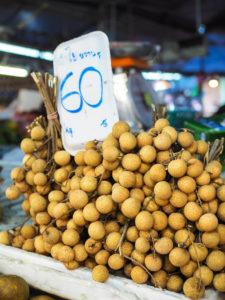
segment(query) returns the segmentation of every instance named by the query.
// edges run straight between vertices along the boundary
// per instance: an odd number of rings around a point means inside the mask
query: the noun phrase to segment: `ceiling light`
[[[142,72],[143,77],[147,80],[172,80],[170,81],[174,80],[176,81],[181,79],[182,77],[183,76],[179,73],[160,72]]]
[[[217,79],[210,79],[208,82],[209,87],[212,88],[217,88],[219,85],[219,83]]]
[[[16,45],[3,42],[0,42],[0,51],[2,52],[14,54],[24,56],[40,59],[51,61],[53,60],[53,53],[46,51],[41,51],[37,49],[21,46]]]
[[[19,77],[27,77],[28,75],[28,71],[26,69],[17,67],[1,66],[0,67],[0,75],[10,76]]]

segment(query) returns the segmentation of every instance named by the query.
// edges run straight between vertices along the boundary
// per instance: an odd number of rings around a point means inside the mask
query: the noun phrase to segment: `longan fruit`
[[[91,270],[93,270],[93,268],[97,265],[94,259],[90,257],[89,257],[85,260],[84,265],[85,267]]]
[[[93,140],[86,142],[85,145],[85,149],[87,150],[91,149],[95,149],[96,147],[96,142]]]
[[[143,184],[144,184],[143,181],[143,175],[137,172],[135,172],[136,181],[134,187],[135,188],[142,188]]]
[[[176,208],[170,203],[167,204],[162,207],[163,212],[164,212],[168,215],[176,211]]]
[[[136,226],[131,226],[127,229],[126,236],[127,240],[131,242],[135,242],[139,236],[138,230]]]
[[[221,221],[225,222],[225,202],[222,202],[218,207],[218,209],[217,214],[219,218]]]
[[[110,255],[110,253],[106,250],[103,249],[99,251],[95,254],[95,260],[98,265],[106,265],[108,261],[108,259]]]
[[[202,185],[200,186],[208,185],[210,182],[210,176],[208,172],[207,171],[203,171],[195,180],[196,180],[197,185]]]
[[[104,140],[102,144],[102,147],[103,151],[106,147],[113,146],[114,146],[118,148],[119,147],[119,143],[117,139],[111,135],[109,136]]]
[[[143,253],[144,253],[148,252],[150,248],[150,244],[148,240],[147,239],[143,237],[139,237],[135,242],[135,248],[138,252]]]
[[[79,234],[76,230],[72,229],[67,229],[63,232],[62,237],[62,241],[65,245],[73,247],[74,246],[78,243],[80,239],[80,235]]]
[[[156,230],[152,229],[148,231],[139,231],[139,235],[140,237],[144,237],[149,240],[153,239],[157,239],[158,237],[158,232]]]
[[[107,195],[111,194],[112,190],[112,185],[109,181],[103,180],[98,184],[97,192],[98,190],[98,195]]]
[[[34,247],[36,252],[40,254],[45,254],[46,252],[44,246],[44,240],[42,235],[39,235],[35,237],[34,240]]]
[[[172,192],[170,184],[166,181],[160,181],[155,184],[154,190],[155,196],[161,199],[166,200],[170,198],[172,194]]]
[[[190,277],[184,282],[183,287],[183,291],[185,295],[186,296],[191,299],[200,299],[204,296],[205,292],[205,290],[204,286],[199,278],[194,277]]]
[[[177,293],[181,291],[183,286],[183,281],[181,277],[177,275],[171,275],[168,279],[166,288],[171,291],[176,292],[177,292]]]
[[[65,181],[68,177],[69,174],[67,170],[66,169],[62,167],[62,168],[57,169],[54,173],[54,179],[56,183],[61,183]]]
[[[192,177],[186,176],[179,178],[177,182],[178,188],[183,192],[187,194],[193,193],[194,192],[196,188],[196,184],[195,180]]]
[[[100,153],[97,150],[93,149],[88,149],[90,150],[86,150],[84,154],[84,161],[86,164],[86,165],[94,167],[98,166],[101,162],[102,161],[102,157]]]
[[[131,278],[135,283],[142,284],[147,282],[148,280],[148,274],[142,267],[138,266],[134,266],[131,271],[131,275],[130,273]]]
[[[146,197],[144,201],[144,205],[143,205],[146,210],[152,213],[153,212],[157,211],[159,209],[159,205],[156,204],[155,200],[153,200],[149,197]]]
[[[169,135],[165,133],[162,133],[160,134],[154,138],[154,145],[158,150],[163,151],[167,150],[171,147],[172,143],[172,141]]]
[[[216,216],[214,214],[210,213],[206,213],[201,216],[198,221],[198,225],[201,231],[205,231],[208,232],[213,231],[217,228],[218,224],[218,220]]]
[[[130,188],[134,186],[136,182],[136,177],[134,173],[133,172],[124,170],[124,171],[121,172],[119,176],[119,181],[120,185],[126,188]]]
[[[34,185],[34,177],[35,175],[33,171],[30,170],[26,173],[25,178],[26,182],[30,185]]]
[[[106,214],[110,213],[113,209],[114,206],[112,198],[110,195],[103,195],[98,197],[95,203],[97,210],[102,214]]]
[[[26,239],[23,244],[22,249],[29,252],[34,252],[35,250],[34,244],[34,240],[32,239]]]
[[[45,137],[46,133],[43,127],[39,125],[36,126],[32,128],[30,133],[31,137],[31,139],[39,141],[41,140]]]
[[[185,175],[187,170],[187,165],[185,161],[186,160],[180,159],[174,159],[176,160],[172,160],[168,165],[168,171],[171,176],[175,178],[179,178]]]
[[[51,216],[46,212],[40,212],[36,214],[35,220],[37,224],[42,225],[46,225],[50,223],[51,221]]]
[[[190,260],[187,264],[181,267],[180,268],[181,273],[186,277],[190,277],[193,276],[193,275],[195,271],[198,267],[197,263],[194,261]]]
[[[193,276],[200,279],[204,285],[204,286],[208,286],[212,283],[213,279],[213,273],[207,266],[203,265],[204,266],[200,266],[200,268],[199,268],[194,272]]]
[[[58,244],[54,244],[51,249],[51,255],[54,259],[58,259],[58,254],[60,250],[64,245],[63,243],[56,243]]]
[[[178,269],[174,266],[173,266],[169,260],[169,256],[167,255],[165,256],[164,257],[163,264],[163,268],[162,266],[163,270],[164,270],[168,273],[171,273],[176,271]]]
[[[147,195],[147,197],[152,195],[153,193],[152,187],[151,189],[150,187],[146,185],[145,184],[142,188],[145,195],[146,197]]]
[[[207,266],[213,271],[216,272],[218,272],[224,269],[225,265],[225,253],[222,251],[218,250],[214,250],[207,256],[206,262]]]
[[[184,207],[188,200],[187,195],[179,190],[174,190],[172,193],[172,195],[169,201],[170,201],[170,202],[174,207],[179,208]]]
[[[20,146],[21,150],[26,154],[30,154],[34,152],[36,147],[35,148],[35,144],[33,140],[29,138],[25,138],[21,141]]]
[[[186,224],[186,220],[183,214],[178,212],[173,212],[175,213],[170,214],[168,218],[168,223],[171,228],[175,230],[178,230],[184,228]]]
[[[206,246],[200,243],[195,243],[197,242],[193,243],[189,246],[189,252],[192,260],[196,262],[201,262],[205,260],[208,254],[208,249],[205,247]]]
[[[217,231],[219,235],[219,243],[220,245],[224,245],[225,243],[225,224],[218,224]]]
[[[149,175],[154,182],[164,181],[162,180],[164,180],[166,176],[166,172],[165,167],[161,164],[155,164],[150,168],[149,172],[148,170]]]
[[[198,140],[197,143],[197,153],[201,155],[205,155],[208,149],[208,145],[207,142],[206,142],[202,140]]]
[[[144,132],[141,132],[138,134],[137,139],[138,147],[141,148],[147,145],[151,145],[153,141],[152,137],[149,133],[142,131]]]
[[[127,153],[129,154],[125,154],[122,159],[122,165],[124,169],[130,171],[134,171],[138,169],[139,169],[139,168],[141,164],[141,160],[137,154],[131,153]]]
[[[225,202],[225,185],[220,186],[217,190],[217,196],[221,201]]]
[[[70,188],[71,190],[75,190],[80,189],[80,180],[81,180],[78,176],[74,175],[70,180]]]
[[[197,197],[195,192],[188,194],[187,197],[188,201],[192,202],[196,201]]]
[[[84,226],[86,223],[86,219],[84,217],[83,212],[80,208],[80,210],[76,210],[73,215],[73,219],[74,223],[78,226]]]
[[[134,198],[128,198],[122,203],[121,207],[121,211],[125,217],[126,216],[128,218],[135,218],[138,214],[141,208],[141,204],[140,201]]]
[[[121,134],[119,138],[119,142],[121,150],[126,153],[129,152],[134,149],[137,145],[137,140],[135,136],[135,135],[130,132],[125,132]]]
[[[117,248],[121,238],[121,234],[118,232],[112,232],[108,234],[106,238],[106,246],[107,246],[109,250],[116,250],[116,248]]]
[[[150,253],[152,254],[148,254],[145,258],[145,264],[146,268],[152,272],[154,272],[159,271],[162,267],[163,264],[162,259],[158,254]]]
[[[140,150],[139,153],[141,160],[145,163],[149,163],[153,162],[156,158],[157,153],[155,148],[153,146],[149,145],[147,145],[143,146]]]
[[[60,202],[64,200],[64,193],[62,191],[56,190],[52,190],[48,195],[48,200],[51,202],[55,201],[56,202]]]
[[[85,165],[84,156],[85,151],[83,149],[82,151],[78,151],[74,156],[74,160],[76,164],[76,165],[81,166]]]
[[[211,200],[215,199],[216,195],[216,191],[215,187],[211,184],[207,185],[204,185],[200,187],[199,186],[198,193],[198,194],[201,200],[206,202],[213,201]]]
[[[225,273],[219,273],[215,275],[213,279],[213,285],[216,290],[220,292],[225,292]]]
[[[80,209],[86,206],[88,202],[88,197],[87,193],[82,190],[78,189],[79,190],[71,190],[68,194],[69,201],[71,205],[74,209]]]
[[[159,211],[154,211],[152,214],[153,219],[154,223],[153,221],[153,227],[156,231],[160,231],[166,228],[168,223],[167,217],[165,213],[161,211],[157,210]]]
[[[124,270],[123,270],[125,275],[129,278],[131,278],[131,271],[133,267],[134,266],[130,263],[129,263],[125,265]]]
[[[171,158],[170,156],[170,152],[167,150],[163,151],[158,151],[157,154],[156,159],[157,163],[163,164],[169,162]]]
[[[169,126],[169,121],[165,118],[160,118],[155,122],[154,127],[158,132],[161,132],[165,127]]]
[[[23,225],[20,231],[21,235],[26,239],[30,239],[34,238],[36,234],[36,230],[34,226],[30,225]]]
[[[33,209],[35,213],[41,212],[46,210],[47,206],[47,200],[42,196],[37,193],[32,193],[29,197],[30,205],[32,209]]]
[[[189,132],[186,131],[178,133],[178,142],[183,148],[187,148],[191,146],[194,141],[193,135]]]
[[[86,221],[93,222],[97,221],[99,219],[100,215],[94,203],[88,203],[83,209],[83,216]],[[77,225],[79,225],[78,223]],[[82,226],[81,224],[80,226]]]
[[[11,244],[12,238],[11,234],[10,233],[6,231],[2,231],[1,233],[0,231],[0,244],[9,245]]]
[[[114,270],[118,270],[124,267],[125,261],[124,257],[119,255],[120,254],[113,254],[109,256],[108,263],[109,267]]]
[[[74,270],[78,268],[79,267],[79,263],[76,261],[75,260],[65,263],[64,264],[65,267],[69,270]]]
[[[35,185],[39,185],[41,186],[46,185],[47,181],[48,181],[47,176],[43,173],[36,173],[33,178],[33,181]]]
[[[122,243],[121,248],[121,252],[123,255],[130,256],[132,252],[134,247],[133,248],[133,244],[127,241],[126,241]]]
[[[172,143],[175,143],[177,139],[178,134],[175,128],[171,126],[167,126],[163,128],[162,133],[164,134],[168,134],[170,137],[172,141]]]
[[[141,202],[143,202],[145,198],[145,195],[143,191],[141,190],[143,189],[137,188],[133,188],[135,189],[131,189],[130,192],[130,197],[135,198]]]
[[[92,271],[92,279],[98,282],[104,283],[108,278],[109,276],[109,272],[107,268],[103,265],[98,265],[94,267]]]
[[[153,217],[150,212],[146,211],[143,210],[136,215],[135,220],[135,224],[138,230],[150,230],[152,228],[154,220]],[[130,199],[132,199],[131,197]]]
[[[82,262],[86,260],[88,256],[88,254],[86,250],[84,245],[82,244],[78,244],[76,245],[75,245],[73,249],[74,251],[74,259],[78,262]]]
[[[48,185],[38,186],[36,186],[36,191],[41,195],[46,195],[50,192],[51,188],[50,184],[46,184]]]
[[[42,159],[36,159],[32,164],[32,169],[33,173],[44,173],[45,170],[47,165],[46,161]]]
[[[98,252],[99,252],[102,246],[102,243],[100,241],[96,241],[96,240],[92,238],[88,238],[85,242],[84,247],[85,245],[85,250],[86,250],[88,254],[93,255],[94,255]]]
[[[91,223],[88,228],[88,232],[89,236],[95,240],[101,240],[105,235],[105,229],[103,223],[99,221],[94,221],[96,222]]]
[[[188,247],[194,242],[195,236],[192,232],[187,230],[188,229],[182,228],[184,229],[181,229],[175,232],[174,238],[176,243],[177,243],[178,247],[180,245],[183,247]]]
[[[185,206],[183,212],[185,217],[190,221],[194,222],[198,220],[201,216],[203,212],[203,211],[200,205],[195,202],[188,202]]]
[[[153,279],[151,279],[152,285],[153,283],[155,287],[158,287],[163,289],[166,288],[168,277],[167,273],[163,270],[160,270],[156,272],[153,275]]]
[[[50,244],[56,244],[60,241],[61,235],[60,231],[57,228],[53,227],[49,227],[44,231],[43,236],[44,241],[45,241]]]
[[[64,150],[59,150],[61,151],[56,151],[54,155],[54,159],[55,163],[59,165],[60,166],[67,166],[65,165],[69,164],[70,160],[70,154],[68,152]]]
[[[53,208],[53,212],[54,218],[58,219],[64,217],[68,215],[69,211],[68,207],[66,203],[57,203],[57,205]]]
[[[173,247],[173,242],[170,238],[166,237],[163,237],[159,239],[154,243],[154,248],[157,253],[164,255],[168,254],[172,249]]]
[[[222,166],[219,161],[215,161],[215,160],[210,162],[206,165],[205,169],[210,175],[211,179],[214,179],[219,177],[221,173],[222,169]]]
[[[82,190],[89,193],[95,191],[97,187],[97,179],[95,177],[91,176],[85,176],[81,179],[80,184],[80,186]]]
[[[118,232],[120,231],[120,227],[118,223],[117,222],[113,220],[110,220],[108,221],[104,224],[105,228],[106,234],[108,234],[112,232]]]
[[[57,259],[62,262],[67,263],[74,260],[75,256],[74,252],[72,248],[66,245],[65,245],[61,247],[59,252],[57,254]]]
[[[134,250],[133,250],[131,254],[131,258],[137,262],[141,264],[143,264],[145,259],[145,254],[138,252],[140,251]]]
[[[194,142],[190,145],[192,146],[187,147],[186,150],[188,150],[191,154],[195,154],[197,151],[197,142],[196,141],[192,141]]]
[[[5,193],[6,198],[10,200],[15,200],[19,197],[21,193],[18,187],[14,185],[9,186],[6,190]]]
[[[11,171],[10,175],[11,179],[18,182],[22,181],[25,177],[25,173],[24,169],[20,167],[15,167],[17,168],[13,168]]]
[[[56,222],[56,227],[61,230],[64,230],[66,228],[68,220],[68,217],[62,217],[64,218],[57,219]]]
[[[118,148],[114,146],[108,146],[104,148],[102,153],[104,160],[108,161],[109,162],[113,162],[117,160],[119,158],[120,152]]]
[[[163,237],[167,237],[173,240],[174,238],[175,233],[173,229],[169,227],[168,227],[163,230],[162,231],[161,237],[162,236]]]
[[[120,138],[120,137],[123,133],[128,132],[130,131],[130,127],[127,122],[121,121],[119,121],[115,123],[112,128],[112,133],[113,137],[118,138],[116,139]]]
[[[189,252],[185,249],[176,247],[172,249],[169,254],[169,259],[172,264],[177,267],[182,267],[188,263],[190,259],[190,255]]]

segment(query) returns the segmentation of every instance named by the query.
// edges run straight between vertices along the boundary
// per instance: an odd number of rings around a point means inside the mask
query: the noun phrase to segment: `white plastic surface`
[[[54,74],[59,78],[59,86],[57,107],[62,127],[62,138],[64,147],[70,154],[74,155],[76,151],[82,148],[85,142],[96,139],[101,140],[111,131],[112,126],[118,119],[118,114],[116,105],[113,94],[112,71],[108,37],[102,32],[96,31],[60,44],[54,51]]]
[[[158,289],[148,285],[139,285],[134,283],[130,280],[125,278],[110,275],[109,280],[103,284],[95,282],[91,278],[91,272],[85,268],[80,268],[73,271],[70,271],[65,268],[62,263],[56,261],[51,258],[28,252],[8,246],[0,245],[0,273],[17,275],[22,277],[32,286],[47,292],[72,300],[91,300],[95,299],[102,300],[155,300],[183,300],[187,299],[184,295]],[[204,299],[211,300],[222,300],[224,298],[214,291],[208,290]]]

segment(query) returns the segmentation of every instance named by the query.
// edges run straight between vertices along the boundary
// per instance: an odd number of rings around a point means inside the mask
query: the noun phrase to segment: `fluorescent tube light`
[[[179,73],[160,72],[142,72],[143,77],[147,80],[173,80],[177,81],[175,80],[180,80],[182,77],[183,76]]]
[[[26,69],[17,67],[1,66],[0,67],[0,75],[12,76],[17,77],[27,77],[28,75],[28,71]]]
[[[3,42],[0,42],[0,51],[2,52],[14,54],[23,56],[41,59],[51,61],[53,60],[53,53],[46,51],[41,51],[37,49],[33,48],[26,47],[22,46],[15,45]]]

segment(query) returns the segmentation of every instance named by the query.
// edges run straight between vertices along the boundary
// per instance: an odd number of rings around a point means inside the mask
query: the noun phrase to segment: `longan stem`
[[[127,220],[123,228],[123,231],[121,237],[117,246],[115,250],[116,251],[120,250],[119,251],[120,256],[124,255],[122,254],[122,250],[121,247],[123,242],[128,228],[129,222],[131,220]]]
[[[31,218],[31,216],[28,216],[22,223],[18,225],[13,227],[14,228],[12,228],[7,231],[15,230],[16,228],[20,228],[24,226]]]

